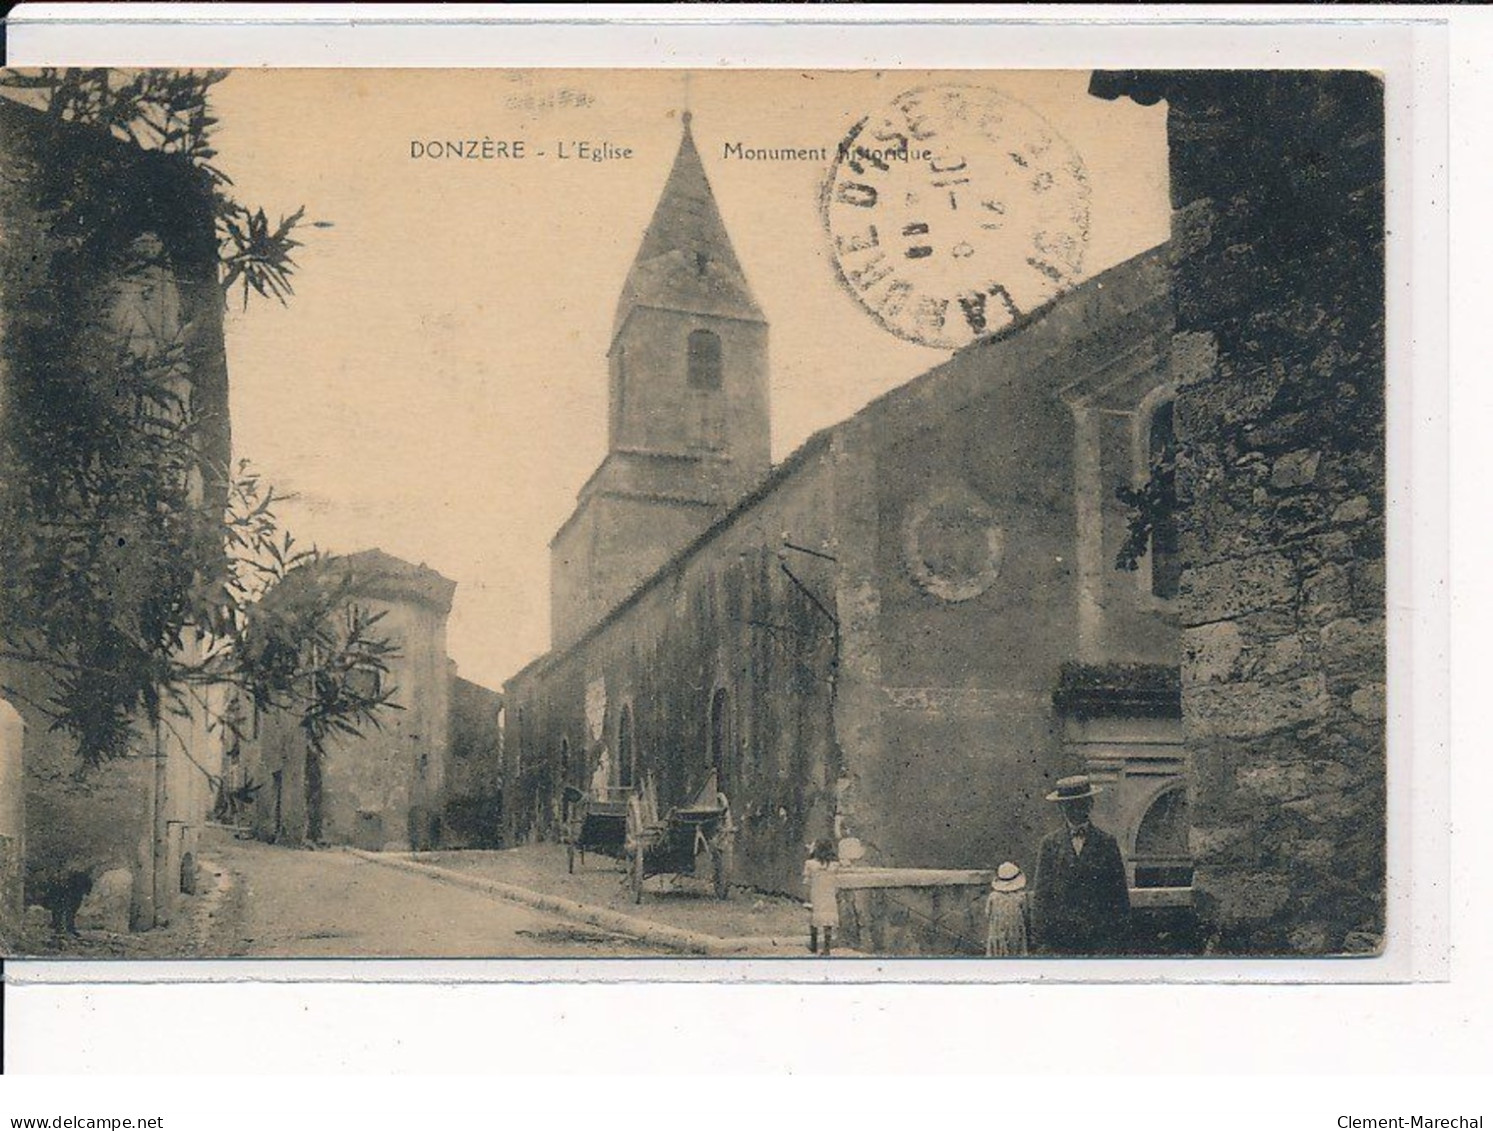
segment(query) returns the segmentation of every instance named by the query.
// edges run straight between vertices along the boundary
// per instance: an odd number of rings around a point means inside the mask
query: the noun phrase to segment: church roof
[[[646,306],[694,312],[760,322],[765,321],[733,249],[691,133],[689,113],[685,111],[683,135],[675,161],[619,299],[613,331],[614,339],[635,306]]]

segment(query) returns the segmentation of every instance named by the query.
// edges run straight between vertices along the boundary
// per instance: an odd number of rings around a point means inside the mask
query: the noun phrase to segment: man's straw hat
[[[1046,795],[1046,800],[1053,802],[1066,802],[1091,797],[1100,792],[1100,788],[1093,785],[1087,775],[1076,775],[1059,779],[1054,790]]]

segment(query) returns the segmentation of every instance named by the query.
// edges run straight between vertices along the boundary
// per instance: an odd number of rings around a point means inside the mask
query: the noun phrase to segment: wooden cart
[[[578,855],[583,866],[587,850],[618,859],[626,859],[628,816],[628,790],[613,788],[606,790],[604,795],[584,792],[572,786],[564,791],[565,810],[562,828],[562,840],[566,844],[568,871],[574,873]]]
[[[629,799],[627,807],[626,846],[631,890],[635,904],[641,902],[644,881],[652,875],[701,875],[707,868],[716,898],[725,899],[729,893],[728,856],[733,829],[728,800],[718,789],[714,773],[692,803],[672,809],[661,818],[649,782]]]

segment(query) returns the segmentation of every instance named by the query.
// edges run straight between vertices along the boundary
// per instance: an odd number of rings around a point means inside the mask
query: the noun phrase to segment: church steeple
[[[753,322],[765,322],[730,241],[692,135],[690,112],[684,111],[682,137],[675,161],[620,296],[613,328],[614,341],[635,307],[642,306],[726,317]]]
[[[576,510],[552,540],[552,634],[557,647],[575,639],[728,510],[770,470],[767,325],[732,246],[685,114],[678,152],[619,299],[609,352],[610,406],[608,455],[580,492]]]

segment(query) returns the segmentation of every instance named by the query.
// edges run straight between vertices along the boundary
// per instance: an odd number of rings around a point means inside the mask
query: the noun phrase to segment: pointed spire
[[[614,337],[634,307],[643,305],[759,321],[764,318],[751,292],[720,215],[691,130],[692,115],[687,109],[682,115],[683,130],[678,153],[623,289],[614,326]]]

